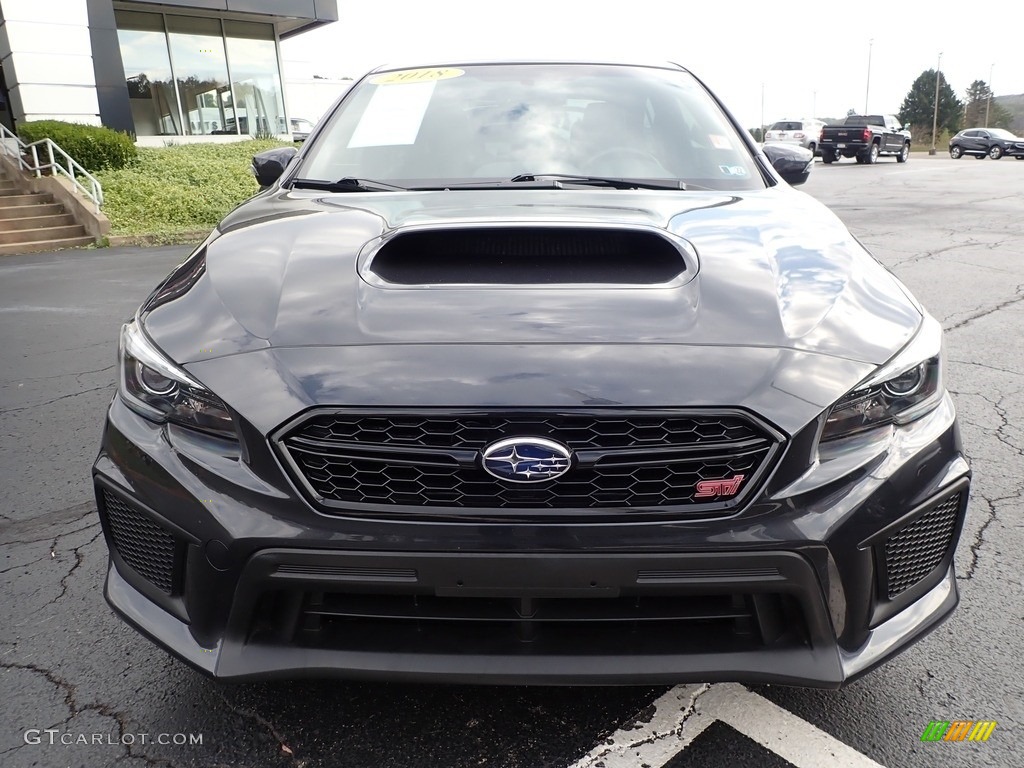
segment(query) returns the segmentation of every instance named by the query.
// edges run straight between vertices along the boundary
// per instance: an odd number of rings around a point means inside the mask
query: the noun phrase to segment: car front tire
[[[1001,146],[995,145],[989,149],[988,155],[991,159],[996,160],[1000,159],[1003,155],[1003,150]]]
[[[905,142],[903,146],[896,158],[897,163],[906,163],[909,158],[910,150],[910,144]]]

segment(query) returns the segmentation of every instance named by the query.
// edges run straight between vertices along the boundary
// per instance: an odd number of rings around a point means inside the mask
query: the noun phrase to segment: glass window
[[[116,11],[119,43],[125,74],[132,116],[137,135],[181,135],[181,128],[162,17],[158,14]]]
[[[232,103],[220,19],[213,19],[167,15],[167,28],[174,73],[179,92],[187,135],[207,135],[237,132],[234,108]]]
[[[286,121],[273,27],[268,24],[232,21],[224,21],[226,42],[235,100],[235,110],[240,132],[255,135],[283,134],[290,132]]]
[[[391,180],[402,186],[415,186],[416,181],[507,179],[522,174],[564,174],[682,180],[695,187],[729,190],[759,189],[765,186],[749,148],[703,88],[684,71],[649,67],[525,64],[472,66],[384,72],[369,76],[354,86],[308,152],[299,174],[308,179],[333,180],[345,177]]]

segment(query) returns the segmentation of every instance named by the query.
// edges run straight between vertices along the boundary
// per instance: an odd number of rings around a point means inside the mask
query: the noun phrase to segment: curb
[[[198,245],[210,234],[210,230],[201,230],[173,233],[136,235],[108,236],[106,246],[110,247],[127,246],[153,246],[176,245]]]

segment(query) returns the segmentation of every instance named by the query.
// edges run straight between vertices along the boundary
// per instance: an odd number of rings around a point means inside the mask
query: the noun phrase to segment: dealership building
[[[280,40],[338,19],[337,0],[26,0],[0,0],[0,119],[10,130],[22,121],[53,119],[101,125],[136,135],[141,140],[208,140],[216,136],[287,134],[290,130],[281,69]]]

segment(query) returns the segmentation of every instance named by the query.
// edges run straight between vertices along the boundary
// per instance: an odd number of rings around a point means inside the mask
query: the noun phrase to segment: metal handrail
[[[22,170],[41,178],[43,171],[49,169],[51,174],[60,173],[70,180],[75,190],[93,202],[97,214],[103,203],[103,192],[100,182],[57,144],[47,137],[27,145],[14,133],[0,123],[0,145],[4,154],[15,158]],[[39,154],[40,147],[45,148],[47,163],[41,165]],[[66,166],[56,161],[56,156],[62,158]],[[12,150],[10,139],[15,141],[16,150]],[[30,154],[32,159],[30,164],[25,157]],[[88,188],[80,179],[88,181]]]

